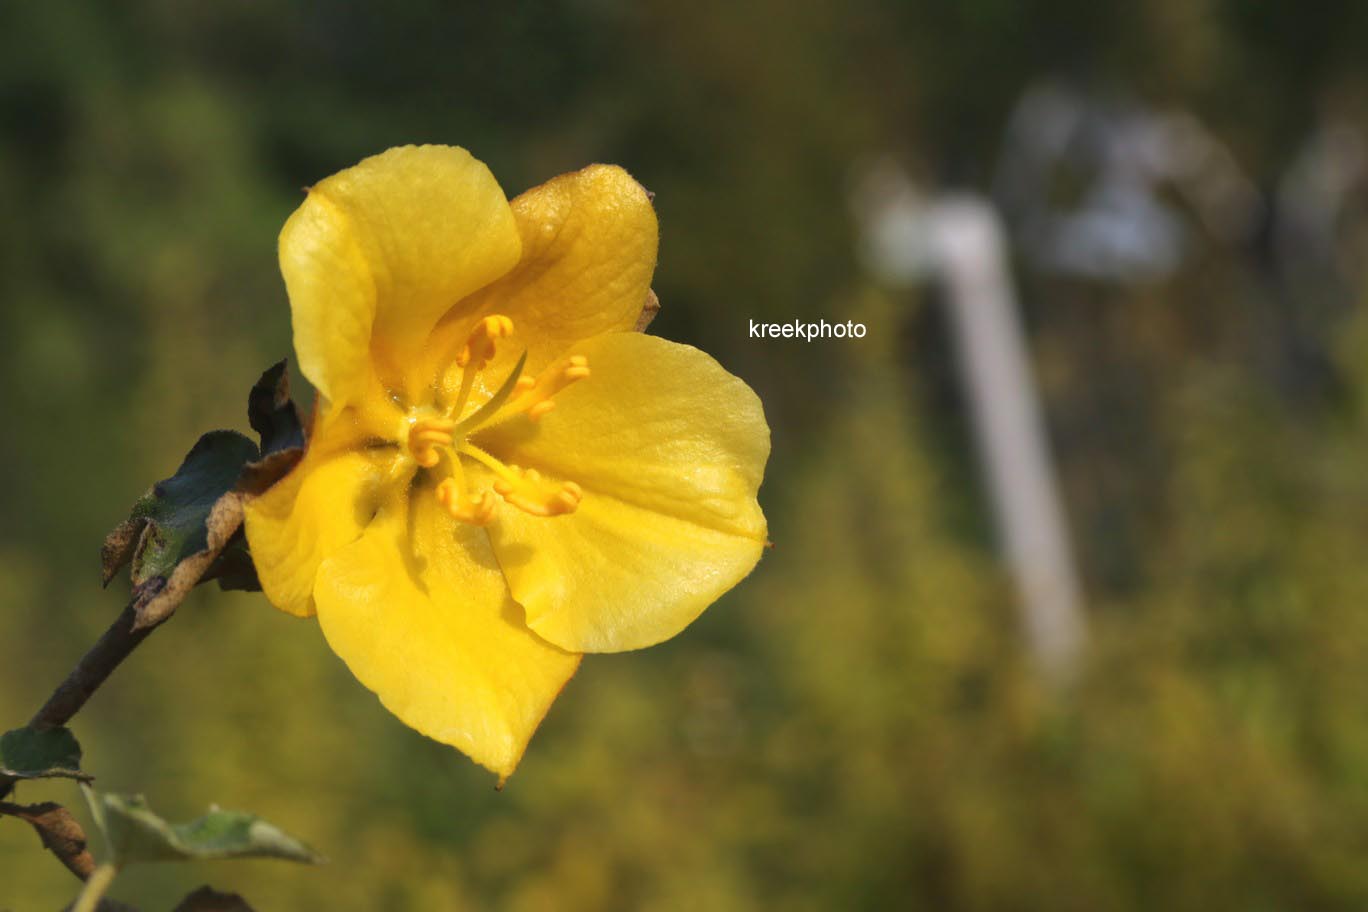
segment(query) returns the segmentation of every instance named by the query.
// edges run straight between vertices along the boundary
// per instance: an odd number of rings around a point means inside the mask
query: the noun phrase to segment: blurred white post
[[[1085,639],[1085,624],[1077,575],[1010,276],[1002,226],[994,206],[975,196],[941,198],[929,208],[926,228],[934,266],[944,283],[962,378],[968,393],[977,441],[988,483],[998,531],[1019,591],[1025,631],[1042,668],[1055,679],[1068,679]]]

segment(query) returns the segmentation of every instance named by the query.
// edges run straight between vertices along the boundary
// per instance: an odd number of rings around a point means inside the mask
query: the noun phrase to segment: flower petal
[[[330,645],[363,684],[376,693],[387,708],[408,725],[435,739],[454,746],[504,779],[512,773],[537,726],[581,659],[550,645],[529,631],[501,576],[483,530],[456,523],[442,511],[430,489],[416,489],[405,511],[402,498],[386,505],[362,537],[323,563],[316,592],[320,625]]]
[[[535,467],[550,478],[577,482],[585,493],[576,513],[543,519],[505,507],[491,529],[491,539],[515,599],[525,607],[528,626],[551,642],[573,651],[606,652],[645,647],[673,636],[754,568],[766,541],[766,523],[756,499],[769,449],[769,434],[759,399],[747,386],[699,350],[642,334],[616,333],[585,341],[570,350],[587,356],[593,375],[558,394],[555,409],[535,425],[521,417],[477,434],[477,443],[514,464]]]
[[[247,502],[244,519],[245,531],[264,594],[276,607],[305,618],[314,614],[313,588],[320,563],[338,549],[359,537],[374,511],[387,474],[377,461],[355,451],[329,457],[311,448],[298,466],[261,496]]]
[[[393,148],[319,182],[282,229],[278,251],[292,309],[295,346],[302,372],[324,396],[337,403],[358,396],[367,383],[373,358],[387,385],[399,390],[403,366],[421,347],[437,321],[460,300],[507,272],[518,260],[522,244],[506,198],[488,169],[462,148],[438,146]]]
[[[538,371],[575,341],[604,333],[632,329],[646,302],[657,257],[658,231],[656,216],[647,192],[621,166],[595,165],[560,176],[518,196],[511,204],[522,240],[522,258],[513,270],[474,296],[472,300],[442,322],[431,356],[439,360],[464,342],[476,316],[497,313],[511,317],[516,333],[501,349],[485,376],[504,378],[525,349],[528,354],[527,370]]]

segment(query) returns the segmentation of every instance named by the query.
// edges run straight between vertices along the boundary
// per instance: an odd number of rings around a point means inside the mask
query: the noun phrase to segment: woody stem
[[[30,727],[41,730],[61,728],[78,712],[115,669],[161,622],[135,630],[136,612],[131,602],[58,686],[29,722]],[[6,796],[12,786],[0,783],[0,799]]]
[[[78,712],[118,665],[154,630],[157,623],[135,631],[136,611],[130,603],[78,663],[29,722],[30,727],[42,730],[62,727]]]

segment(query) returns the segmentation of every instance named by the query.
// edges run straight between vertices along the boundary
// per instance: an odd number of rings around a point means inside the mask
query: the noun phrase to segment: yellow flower
[[[280,261],[290,300],[298,365],[319,393],[306,454],[293,472],[247,509],[246,532],[264,590],[274,605],[297,616],[316,616],[331,647],[400,720],[507,778],[535,729],[585,653],[645,648],[676,634],[755,566],[767,535],[756,497],[770,445],[760,401],[748,387],[699,350],[632,331],[648,297],[658,244],[655,214],[645,191],[621,168],[597,165],[553,179],[509,202],[486,167],[458,147],[394,148],[316,184],[280,234]]]

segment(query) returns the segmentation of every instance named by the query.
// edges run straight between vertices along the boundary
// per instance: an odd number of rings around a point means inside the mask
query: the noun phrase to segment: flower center
[[[434,493],[440,504],[458,521],[483,526],[494,518],[498,496],[510,505],[536,516],[549,517],[575,512],[584,494],[575,482],[558,483],[543,477],[536,471],[505,463],[470,441],[470,436],[479,429],[518,419],[537,422],[555,407],[554,396],[571,383],[591,376],[586,358],[577,354],[553,363],[535,377],[524,376],[525,354],[490,399],[465,415],[477,379],[495,356],[497,341],[513,334],[513,322],[504,315],[483,317],[456,358],[439,379],[437,405],[407,416],[406,449],[415,463],[438,479]],[[496,477],[492,487],[475,492],[462,462],[480,463]]]

